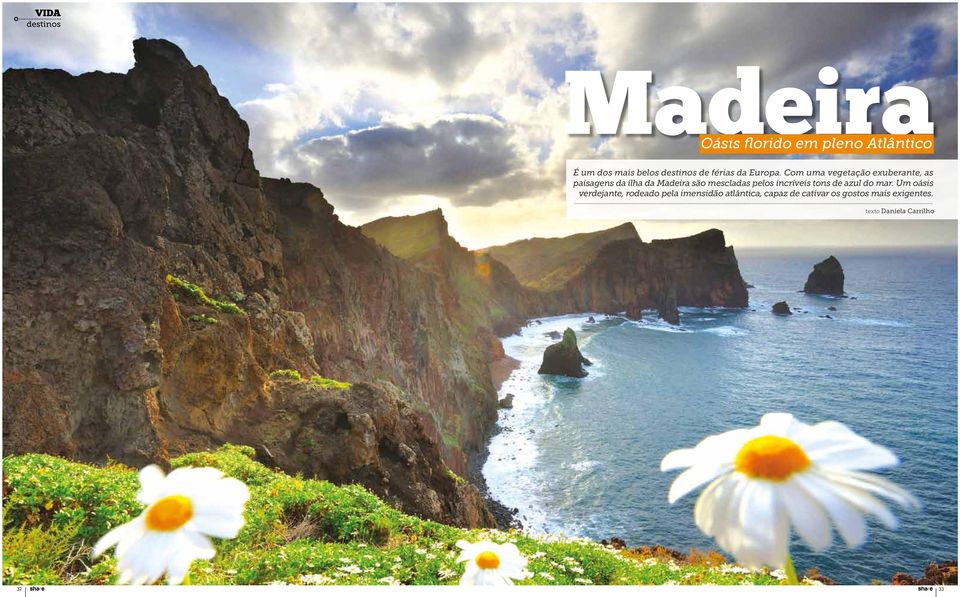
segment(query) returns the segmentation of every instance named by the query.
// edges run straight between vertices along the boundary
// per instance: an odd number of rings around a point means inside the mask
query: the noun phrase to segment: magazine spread
[[[3,3],[2,591],[94,592],[106,585],[163,585],[180,594],[228,584],[259,592],[300,590],[276,585],[346,585],[352,593],[393,585],[564,585],[589,594],[611,584],[677,593],[673,585],[762,585],[957,592],[958,4],[945,3],[55,3]]]

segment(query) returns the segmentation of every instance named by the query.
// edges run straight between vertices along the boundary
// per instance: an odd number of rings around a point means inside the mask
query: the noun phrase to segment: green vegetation
[[[446,472],[447,476],[457,484],[462,485],[466,483],[465,479],[457,474],[453,471],[451,469],[447,469]]]
[[[350,382],[344,382],[324,377],[317,375],[313,375],[308,379],[308,383],[323,389],[348,389],[353,386]]]
[[[514,541],[528,562],[532,576],[519,584],[661,584],[666,583],[777,584],[781,581],[769,575],[748,573],[710,558],[681,564],[656,552],[620,552],[586,540],[491,530],[463,530],[403,514],[357,485],[336,486],[329,482],[288,476],[253,461],[253,448],[226,445],[217,451],[189,454],[173,460],[171,466],[211,466],[245,482],[252,492],[246,508],[246,524],[235,540],[216,540],[217,556],[211,561],[195,561],[188,576],[192,584],[457,584],[464,567],[456,562],[456,540]],[[143,507],[134,499],[139,487],[135,470],[117,464],[99,468],[44,455],[28,454],[3,459],[4,502],[3,507],[4,545],[2,580],[7,584],[99,584],[116,582],[113,551],[96,562],[90,561],[90,548],[105,532],[137,516]]]
[[[189,321],[204,323],[208,325],[217,324],[218,320],[215,318],[204,314],[195,314],[188,317]]]
[[[446,231],[446,227],[441,215],[437,210],[411,216],[387,217],[362,225],[359,230],[366,236],[374,240],[394,255],[403,259],[413,259],[440,248]]]
[[[221,301],[208,297],[204,291],[197,285],[168,274],[165,279],[167,284],[174,292],[176,299],[183,295],[194,299],[197,303],[211,308],[221,313],[239,315],[246,315],[245,311],[232,302]]]
[[[270,373],[270,378],[275,379],[287,379],[295,381],[302,381],[302,377],[298,370],[285,369],[277,370]]]
[[[319,375],[314,375],[304,380],[300,372],[296,370],[286,369],[281,369],[270,373],[271,379],[285,379],[294,381],[307,383],[321,389],[348,389],[352,387],[351,383],[323,377]]]
[[[457,436],[442,427],[441,432],[444,445],[449,447],[460,448],[460,444]]]

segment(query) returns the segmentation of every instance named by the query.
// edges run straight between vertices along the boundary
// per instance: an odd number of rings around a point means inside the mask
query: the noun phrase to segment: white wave
[[[699,332],[704,333],[711,334],[723,337],[728,337],[743,336],[748,334],[747,330],[733,326],[719,326],[716,327],[699,330]]]
[[[678,306],[678,311],[683,314],[696,314],[700,313],[707,314],[715,314],[727,312],[735,312],[744,310],[738,307],[712,306],[704,307]]]
[[[898,328],[911,327],[911,324],[904,322],[893,320],[889,320],[865,318],[835,318],[836,320],[857,325],[887,327],[896,327]]]
[[[628,325],[639,328],[671,333],[689,333],[687,329],[670,324],[665,321],[657,319],[659,320],[626,320],[623,325]]]
[[[578,462],[568,465],[569,468],[576,471],[581,472],[593,469],[601,465],[599,461],[586,460],[584,461]]]

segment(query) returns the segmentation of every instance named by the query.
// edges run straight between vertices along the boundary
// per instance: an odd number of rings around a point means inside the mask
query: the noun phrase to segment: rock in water
[[[793,315],[789,306],[784,300],[773,305],[772,310],[773,313],[779,315]]]
[[[680,325],[680,320],[677,299],[676,288],[672,286],[657,298],[657,308],[659,317],[671,325]]]
[[[575,333],[571,328],[567,328],[564,333],[561,342],[548,346],[544,353],[543,362],[537,373],[559,375],[581,378],[586,376],[587,372],[583,369],[583,365],[591,365],[590,361],[584,357],[579,350]]]
[[[844,275],[842,267],[839,261],[832,255],[823,261],[815,265],[812,271],[809,275],[804,288],[805,293],[832,295],[841,297],[844,293]]]
[[[498,401],[498,408],[505,409],[510,409],[513,407],[513,403],[514,395],[511,393],[507,393],[506,396]]]

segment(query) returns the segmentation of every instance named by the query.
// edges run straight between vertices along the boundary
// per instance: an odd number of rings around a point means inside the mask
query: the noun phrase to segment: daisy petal
[[[178,585],[182,583],[194,559],[189,554],[181,553],[175,556],[169,564],[166,571],[167,581],[168,585]]]
[[[215,556],[216,551],[211,541],[205,536],[199,533],[187,531],[182,531],[180,540],[181,542],[180,553],[190,553],[192,558],[208,560]]]
[[[796,474],[793,478],[803,489],[820,503],[830,516],[848,547],[857,547],[865,541],[867,532],[865,522],[861,513],[818,476],[814,474]]]
[[[894,483],[884,478],[874,474],[859,472],[847,472],[840,477],[844,483],[870,491],[892,500],[905,508],[912,510],[918,510],[921,504],[913,494]],[[833,474],[826,472],[824,474],[832,478]]]
[[[112,529],[99,540],[98,540],[93,549],[92,557],[96,558],[103,554],[106,550],[120,542],[125,535],[134,531],[133,521],[128,522]]]
[[[838,490],[846,500],[862,511],[877,517],[884,526],[892,530],[897,528],[898,522],[896,518],[887,506],[879,500],[865,491],[839,482],[837,485]]]
[[[717,534],[718,530],[724,522],[723,518],[727,513],[731,497],[734,492],[737,480],[729,474],[716,479],[702,492],[695,505],[694,512],[695,523],[707,536],[713,536]]]
[[[781,516],[777,496],[770,484],[741,479],[737,484],[738,494],[731,499],[729,515],[732,523],[717,537],[718,543],[747,567],[755,569],[764,565],[781,566],[785,560],[789,527],[784,524],[785,517]]]
[[[230,539],[235,538],[245,522],[242,514],[218,513],[196,513],[191,521],[194,529],[210,536]]]
[[[136,497],[138,501],[144,504],[149,504],[162,497],[162,493],[164,486],[165,476],[161,468],[155,464],[151,464],[141,469],[138,474],[140,489]]]
[[[765,435],[772,435],[782,437],[793,437],[799,433],[808,426],[797,420],[792,414],[786,413],[768,413],[762,417],[758,428],[761,433]]]
[[[891,467],[899,465],[899,459],[889,450],[864,440],[863,442],[834,445],[807,451],[808,457],[819,466],[844,470],[866,470]]]
[[[695,449],[679,449],[671,452],[666,455],[661,462],[660,469],[662,472],[683,468],[688,468],[693,466],[698,463],[697,452]]]
[[[686,470],[675,479],[670,488],[668,496],[668,502],[672,504],[685,495],[704,484],[709,482],[721,475],[731,471],[733,467],[731,463],[723,463],[719,464],[707,464],[695,466]]]
[[[791,521],[800,536],[812,550],[817,552],[825,550],[832,544],[832,531],[830,522],[824,510],[815,499],[800,486],[792,481],[787,481],[781,485],[780,489],[784,505]]]

